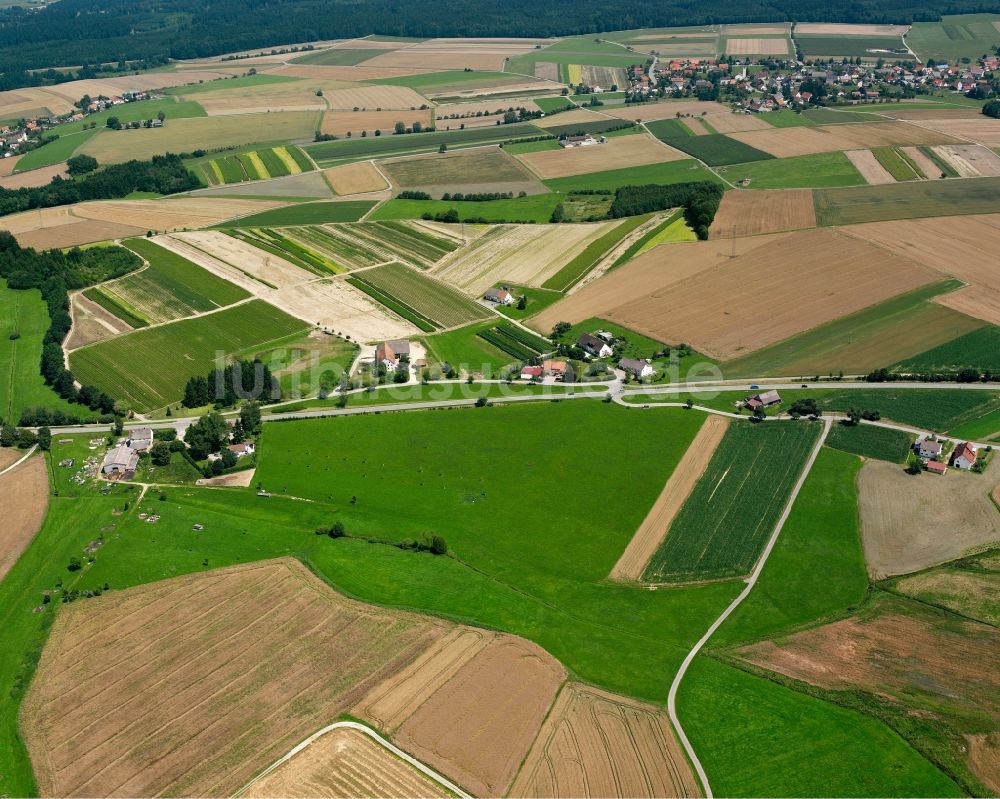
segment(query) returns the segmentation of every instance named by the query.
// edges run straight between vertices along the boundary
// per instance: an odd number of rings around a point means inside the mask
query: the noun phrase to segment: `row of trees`
[[[609,212],[612,218],[638,215],[671,208],[683,207],[687,222],[701,240],[708,239],[708,230],[718,209],[723,193],[722,185],[709,181],[695,181],[667,185],[651,184],[640,186],[624,186],[617,190]]]
[[[906,381],[971,383],[1000,381],[1000,374],[988,369],[982,371],[973,367],[967,367],[959,370],[938,372],[904,373],[891,371],[885,368],[880,368],[868,373],[865,377],[866,382],[876,383]]]
[[[239,359],[231,364],[213,370],[206,376],[196,376],[189,379],[185,387],[182,403],[185,407],[195,408],[213,404],[216,408],[231,407],[241,400],[252,400],[260,402],[274,402],[282,398],[279,382],[273,375],[267,365],[257,359],[250,361]]]
[[[202,182],[185,167],[180,156],[174,153],[154,157],[147,161],[132,160],[124,163],[107,166],[78,179],[64,179],[57,176],[48,185],[15,189],[0,188],[0,216],[31,209],[65,205],[87,200],[121,198],[135,191],[154,192],[161,194],[169,194],[186,191],[200,187]]]

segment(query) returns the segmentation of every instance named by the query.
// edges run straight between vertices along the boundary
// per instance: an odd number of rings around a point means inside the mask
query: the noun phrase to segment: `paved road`
[[[472,799],[470,795],[438,773],[385,739],[371,728],[357,722],[341,721],[329,725],[321,729],[297,745],[285,755],[258,775],[249,783],[233,794],[234,799],[244,793],[255,783],[289,760],[316,740],[331,731],[338,729],[350,729],[358,731],[366,735],[397,757],[408,763],[429,778],[462,799]]]
[[[802,471],[766,545],[762,554],[750,575],[743,590],[713,623],[687,654],[670,687],[668,698],[668,713],[689,758],[694,766],[703,786],[706,799],[714,799],[710,783],[702,765],[679,720],[676,709],[676,699],[679,687],[690,665],[699,652],[717,630],[745,599],[754,587],[776,543],[780,533],[827,437],[833,420],[825,419],[823,431],[812,451]]]

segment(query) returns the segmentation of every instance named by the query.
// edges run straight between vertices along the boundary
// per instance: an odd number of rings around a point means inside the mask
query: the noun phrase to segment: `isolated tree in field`
[[[38,430],[37,436],[39,448],[43,451],[47,451],[51,449],[51,445],[52,437],[50,428],[46,426],[42,426]]]
[[[225,419],[219,413],[211,412],[201,418],[187,430],[185,438],[192,456],[196,460],[203,460],[211,453],[219,451],[229,439],[229,426]]]
[[[527,299],[526,295],[521,295],[518,300],[516,306],[518,310],[525,310],[527,306]]]
[[[165,116],[166,116],[164,111],[160,110],[157,115],[157,119],[161,122],[165,121]]]
[[[397,121],[394,126],[394,130],[395,134],[404,134],[406,130],[405,123],[401,121]]]
[[[448,551],[448,546],[444,538],[439,535],[432,536],[430,550],[435,555],[445,555]]]
[[[550,339],[556,340],[560,338],[568,332],[572,326],[569,322],[561,321],[555,324],[550,335]]]
[[[120,119],[116,116],[110,116],[106,121],[106,126],[110,129],[116,130],[120,130],[122,126]]]
[[[439,148],[439,153],[443,154],[447,152],[447,145],[446,143],[442,143]]]
[[[329,538],[340,538],[346,536],[346,530],[344,524],[339,521],[335,521],[328,531]]]
[[[152,463],[157,466],[165,466],[169,465],[171,457],[171,452],[170,445],[166,442],[161,441],[154,444],[150,450],[150,458]]]
[[[253,400],[241,405],[239,417],[244,435],[259,435],[261,428],[261,417],[260,402]]]

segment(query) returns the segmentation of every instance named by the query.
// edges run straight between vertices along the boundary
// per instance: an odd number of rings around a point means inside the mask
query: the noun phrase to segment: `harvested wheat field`
[[[390,188],[389,184],[372,162],[366,161],[326,169],[323,173],[327,181],[335,193],[342,196],[380,191]]]
[[[721,416],[709,415],[667,481],[661,493],[610,573],[610,579],[623,581],[640,580],[649,560],[666,536],[672,522],[706,468],[729,425],[729,418]]]
[[[544,180],[581,174],[684,159],[689,157],[684,153],[662,144],[644,133],[610,138],[603,144],[542,151],[522,154],[517,157]]]
[[[944,747],[951,731],[957,738],[986,729],[997,729],[1000,719],[995,700],[1000,691],[1000,629],[963,619],[912,602],[882,595],[858,615],[791,635],[742,648],[738,654],[753,664],[831,691],[864,691],[898,707],[903,714],[933,719],[934,728],[941,731]],[[950,743],[955,755],[982,779],[997,781],[995,770],[981,770],[988,758],[975,758],[958,742]],[[1000,753],[995,750],[989,754],[995,759]]]
[[[721,26],[721,33],[726,36],[731,36],[735,37],[744,36],[755,36],[788,35],[790,32],[790,26],[786,23],[750,23],[748,24],[733,24]]]
[[[728,113],[730,114],[716,114],[706,118],[716,132],[725,134],[755,130],[763,130],[773,128],[764,119],[757,115]]]
[[[0,476],[0,505],[3,509],[3,523],[0,527],[0,581],[8,573],[39,530],[47,512],[49,492],[48,473],[44,456],[37,455]]]
[[[0,158],[0,177],[5,177],[9,176],[13,173],[17,163],[23,156],[19,155]]]
[[[254,198],[265,197],[269,199],[282,197],[291,198],[330,198],[335,195],[321,172],[314,170],[269,179],[219,185],[190,192],[189,197],[241,197]]]
[[[440,685],[398,729],[394,741],[403,749],[456,782],[474,795],[503,796],[528,751],[565,677],[565,670],[556,660],[534,644],[508,635],[494,635],[487,645],[474,654],[460,670]]]
[[[910,25],[872,24],[811,23],[796,23],[795,31],[797,35],[828,36],[859,36],[876,37],[881,36],[888,37],[904,35],[909,29]]]
[[[916,121],[931,120],[941,121],[959,119],[980,119],[982,115],[980,108],[971,106],[966,107],[950,106],[938,108],[907,108],[906,101],[878,111],[879,115],[895,119]]]
[[[583,108],[577,108],[547,116],[531,122],[537,127],[545,128],[556,127],[572,124],[582,124],[606,121],[608,117]]]
[[[424,70],[415,68],[395,68],[305,64],[288,64],[268,71],[271,74],[288,77],[327,80],[336,80],[354,83],[377,79],[402,77],[424,73]]]
[[[133,225],[144,230],[165,231],[209,226],[233,218],[256,213],[286,204],[279,201],[198,197],[183,197],[173,199],[151,200],[106,200],[83,203],[73,206],[73,213],[78,217],[121,224]]]
[[[364,131],[371,135],[377,130],[391,134],[397,122],[403,122],[407,128],[411,128],[415,122],[427,128],[432,124],[432,112],[430,108],[418,110],[400,110],[334,111],[328,111],[322,116],[321,133],[343,136],[349,132],[358,137]]]
[[[605,316],[611,309],[665,289],[729,261],[734,248],[737,255],[744,255],[770,244],[777,246],[789,237],[787,232],[743,238],[671,243],[670,247],[657,247],[642,254],[542,311],[528,321],[528,325],[547,334],[556,322],[564,320],[574,323],[593,317]]]
[[[13,464],[23,457],[24,453],[19,450],[12,448],[0,448],[0,472]]]
[[[513,797],[668,797],[700,797],[698,784],[675,738],[667,714],[661,709],[571,681],[564,687],[521,769],[509,795]]]
[[[433,268],[432,274],[471,296],[478,296],[486,289],[504,280],[517,285],[540,286],[595,240],[616,226],[619,221],[590,224],[564,224],[556,226],[536,225],[494,225],[469,245],[454,252]]]
[[[921,174],[926,178],[934,178],[940,174],[940,168],[917,147],[903,147],[899,150],[910,159],[914,163]]]
[[[725,50],[727,55],[788,55],[791,51],[791,41],[786,38],[727,38]]]
[[[402,797],[451,797],[451,793],[438,783],[428,778],[366,734],[356,729],[340,728],[328,732],[274,770],[253,783],[241,796],[259,799],[311,799],[367,797],[372,799]]]
[[[811,190],[805,189],[730,191],[725,193],[710,230],[711,238],[751,236],[766,233],[816,227],[815,213]]]
[[[382,85],[361,85],[349,88],[344,88],[326,92],[324,97],[330,110],[345,110],[352,111],[356,107],[364,111],[380,109],[387,110],[417,110],[423,105],[427,105],[427,100],[411,88],[402,86]]]
[[[41,186],[48,184],[56,177],[67,177],[65,161],[57,164],[3,177],[0,177],[0,188],[8,189],[29,188]]]
[[[498,147],[459,150],[452,152],[393,159],[380,162],[380,169],[389,176],[394,186],[406,189],[417,189],[428,193],[438,199],[446,193],[508,192],[516,196],[522,192],[531,195],[545,193],[546,189],[522,163]]]
[[[181,96],[198,102],[209,116],[291,111],[325,110],[327,106],[324,97],[326,92],[354,85],[343,81],[329,81],[319,82],[302,80],[260,84],[230,88],[223,82],[218,83],[216,90],[202,91],[186,96],[182,92]],[[316,95],[319,89],[324,95]]]
[[[848,159],[854,166],[869,185],[877,185],[897,182],[894,178],[876,158],[871,150],[849,150],[844,153]]]
[[[351,707],[372,686],[396,672],[448,631],[446,623],[353,602],[335,593],[297,561],[285,559],[223,569],[159,582],[68,606],[58,616],[20,713],[21,726],[43,795],[77,796],[228,795],[310,734]]]
[[[658,288],[608,310],[605,317],[660,341],[687,341],[699,351],[721,360],[743,355],[933,281],[937,274],[926,268],[829,228],[792,234],[781,242],[766,245],[700,273],[697,277]],[[677,248],[673,247],[661,257],[670,258]],[[599,289],[600,281],[591,285]]]
[[[921,127],[940,132],[941,134],[975,141],[990,147],[1000,147],[1000,121],[979,114],[974,118],[939,120],[926,120],[919,123]]]
[[[990,498],[990,492],[997,484],[997,467],[991,464],[982,475],[951,469],[945,474],[916,480],[897,465],[871,460],[864,464],[858,478],[858,489],[863,542],[869,572],[874,580],[915,571],[958,558],[972,550],[983,549],[1000,544],[1000,512]],[[947,535],[943,533],[941,508],[947,508]]]
[[[53,86],[43,88],[23,88],[16,90],[0,91],[0,106],[3,110],[4,118],[15,119],[21,117],[43,115],[47,113],[51,115],[60,115],[72,112],[74,108],[72,100],[48,90]],[[82,93],[74,98],[79,99]]]
[[[992,324],[1000,325],[1000,291],[979,286],[969,286],[934,298],[935,302],[956,311]]]
[[[131,331],[131,327],[123,321],[84,296],[82,292],[74,292],[70,299],[70,310],[72,325],[70,333],[64,343],[64,347],[68,351]]]
[[[86,244],[146,234],[146,229],[108,222],[90,221],[67,221],[66,223],[16,234],[17,242],[23,247],[32,247],[36,249],[65,248]]]
[[[415,326],[392,312],[363,292],[341,279],[330,279],[324,278],[282,289],[266,296],[267,301],[289,314],[330,331],[342,337],[349,337],[359,342],[369,342],[397,338],[406,338],[419,332]]]
[[[957,143],[956,139],[946,134],[902,122],[859,122],[813,127],[773,128],[769,130],[739,132],[732,134],[733,138],[780,158],[834,151],[887,146],[913,146]]]
[[[992,176],[1000,176],[1000,156],[991,150],[981,145],[967,145],[946,145],[935,147],[934,152],[943,160],[950,165],[963,177]]]

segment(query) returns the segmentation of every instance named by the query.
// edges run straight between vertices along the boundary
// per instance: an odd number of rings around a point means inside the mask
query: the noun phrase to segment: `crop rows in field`
[[[210,184],[215,185],[261,180],[309,171],[313,168],[309,160],[300,149],[294,146],[280,146],[213,158],[202,164],[202,171]]]
[[[276,230],[268,228],[249,228],[230,231],[232,236],[273,254],[315,274],[323,276],[340,273],[346,270],[304,244],[285,235],[286,229]]]
[[[798,422],[739,423],[731,425],[704,472],[668,530],[667,536],[648,564],[642,579],[653,582],[677,582],[739,577],[751,570],[778,518],[819,433],[818,423]]]
[[[520,360],[528,360],[553,349],[551,343],[545,339],[508,322],[502,322],[496,326],[480,331],[477,335],[502,351]]]
[[[412,310],[421,318],[440,328],[450,328],[489,317],[489,310],[444,284],[426,277],[398,262],[366,270],[349,279],[354,284],[362,283],[374,288],[383,295]]]
[[[337,225],[291,228],[283,231],[286,236],[317,251],[347,269],[363,268],[398,261],[421,268],[428,268],[458,247],[457,243],[416,228],[406,222],[386,221],[386,222],[352,223]]]
[[[216,364],[215,359],[220,352],[229,355],[295,334],[305,332],[306,324],[260,300],[253,301],[196,318],[183,320],[116,337],[74,351],[70,356],[73,373],[84,383],[96,386],[110,395],[125,401],[135,410],[144,411],[162,407],[181,398],[186,381],[193,376],[207,374]]]
[[[211,311],[236,302],[249,296],[246,291],[210,273],[178,255],[144,239],[134,239],[126,242],[127,246],[146,260],[148,265],[138,272],[85,291],[84,295],[135,328],[179,319],[199,313]]]
[[[897,463],[903,462],[909,454],[913,441],[913,436],[900,430],[869,425],[852,425],[843,422],[833,425],[825,443],[832,448],[866,457]]]

